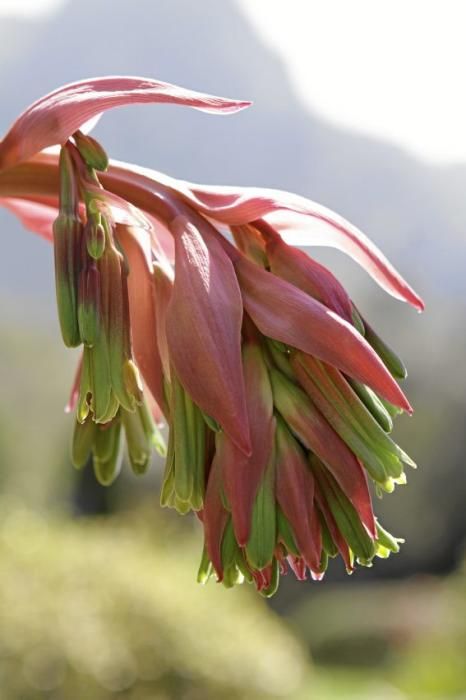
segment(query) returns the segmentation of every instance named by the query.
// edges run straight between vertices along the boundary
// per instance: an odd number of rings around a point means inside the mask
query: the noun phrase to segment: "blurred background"
[[[465,448],[466,444],[466,196],[466,105],[463,94],[465,4],[459,1],[288,0],[284,3],[267,0],[79,0],[0,0],[0,131],[4,133],[17,114],[36,98],[66,82],[101,74],[131,74],[149,76],[215,94],[254,100],[253,108],[225,119],[169,106],[129,107],[105,115],[94,133],[112,157],[133,161],[195,182],[270,186],[299,192],[334,209],[365,230],[425,299],[427,310],[423,317],[386,295],[350,260],[333,250],[313,249],[312,254],[338,274],[367,318],[402,356],[410,371],[405,387],[417,413],[399,419],[394,436],[420,467],[409,475],[409,483],[375,505],[388,530],[407,539],[400,554],[347,577],[340,562],[333,562],[323,583],[299,583],[287,578],[270,604],[248,589],[228,591],[210,582],[205,589],[194,582],[202,537],[194,519],[158,509],[161,463],[143,478],[132,477],[128,469],[110,489],[99,488],[90,472],[74,473],[67,456],[72,420],[63,413],[77,357],[62,346],[56,318],[51,246],[21,229],[6,211],[0,212],[4,248],[0,260],[0,691],[1,700],[76,699],[185,700],[267,698],[466,698]]]

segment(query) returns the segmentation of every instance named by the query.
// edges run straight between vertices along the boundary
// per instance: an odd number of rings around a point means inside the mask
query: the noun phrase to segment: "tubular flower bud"
[[[80,335],[83,344],[92,347],[95,343],[98,337],[100,329],[100,305],[101,301],[100,284],[100,274],[96,264],[91,264],[88,268],[81,271],[80,276],[78,299],[78,323]]]
[[[90,257],[98,261],[102,256],[105,249],[105,231],[104,227],[100,221],[100,215],[97,221],[89,220],[85,228],[86,241],[87,251]]]
[[[129,462],[134,473],[138,475],[145,473],[150,465],[152,454],[154,447],[161,456],[166,456],[166,448],[162,437],[145,401],[143,401],[134,412],[129,412],[122,408],[118,409],[114,417],[106,423],[97,424],[89,414],[83,421],[75,421],[72,443],[71,456],[74,466],[79,469],[85,466],[91,458],[97,480],[104,485],[108,485],[113,482],[120,472],[122,460],[122,448],[121,433],[125,435]]]
[[[303,197],[275,190],[195,185],[127,164],[110,162],[102,146],[80,130],[84,123],[112,107],[137,102],[170,102],[212,112],[227,113],[241,110],[250,103],[202,94],[148,79],[109,76],[70,84],[41,99],[23,112],[0,143],[0,200],[28,226],[53,242],[58,313],[64,344],[84,347],[69,406],[76,414],[71,453],[77,469],[92,461],[96,477],[103,484],[111,484],[121,469],[124,437],[130,465],[137,475],[147,471],[153,449],[166,453],[157,425],[164,419],[170,431],[160,503],[183,514],[194,509],[203,527],[204,545],[197,579],[204,584],[213,576],[227,587],[247,581],[265,596],[274,595],[281,575],[291,572],[300,580],[321,580],[331,559],[340,557],[348,572],[399,551],[401,540],[390,535],[375,518],[369,484],[380,494],[406,482],[405,465],[415,465],[390,435],[396,415],[413,411],[398,382],[407,376],[403,363],[366,321],[341,284],[329,270],[283,239],[300,234],[303,247],[318,239],[349,254],[390,294],[422,311],[423,301],[364,234],[337,214]],[[42,150],[61,143],[59,155]]]
[[[90,136],[84,134],[78,130],[73,135],[77,148],[81,156],[88,167],[100,171],[106,171],[109,163],[107,154],[99,143]]]
[[[70,154],[66,148],[61,149],[59,164],[60,187],[59,206],[59,214],[53,225],[56,293],[59,319],[62,335],[65,345],[72,347],[78,346],[81,341],[78,324],[77,305],[80,250],[80,243],[82,232],[82,224],[79,216],[77,184],[76,176]]]

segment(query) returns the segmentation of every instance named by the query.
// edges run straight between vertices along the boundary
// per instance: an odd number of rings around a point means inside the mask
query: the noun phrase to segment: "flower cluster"
[[[422,310],[422,301],[364,235],[340,216],[309,200],[282,191],[192,185],[137,166],[109,161],[101,145],[88,135],[86,123],[110,107],[137,102],[171,102],[217,113],[238,111],[249,104],[197,93],[168,84],[135,78],[100,78],[67,85],[36,102],[19,117],[0,144],[0,203],[14,212],[27,227],[53,241],[59,322],[66,346],[84,348],[68,407],[76,416],[72,448],[73,463],[82,468],[92,456],[96,478],[109,485],[120,472],[124,432],[130,465],[138,475],[148,469],[153,446],[165,453],[158,425],[164,418],[170,427],[161,502],[182,512],[195,511],[203,525],[205,545],[198,577],[203,583],[213,574],[227,586],[250,580],[265,596],[275,593],[281,573],[291,569],[299,579],[323,577],[329,558],[340,554],[348,571],[399,550],[398,542],[374,518],[368,481],[381,493],[405,482],[404,466],[414,464],[390,437],[393,416],[412,409],[397,382],[407,374],[402,363],[365,320],[334,275],[308,255],[285,242],[293,235],[304,244],[326,241],[350,254],[391,294]]]

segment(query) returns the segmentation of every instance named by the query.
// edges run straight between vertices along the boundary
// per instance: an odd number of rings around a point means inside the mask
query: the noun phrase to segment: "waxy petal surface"
[[[119,225],[116,230],[116,235],[128,262],[128,292],[132,342],[136,363],[150,391],[157,403],[163,410],[165,406],[162,367],[157,341],[156,324],[152,270],[144,253],[144,247],[139,241],[140,236],[147,237],[147,232]]]
[[[276,275],[291,283],[317,300],[347,320],[352,324],[352,302],[343,287],[329,270],[311,258],[303,251],[289,245],[265,222],[257,222],[257,226],[266,239],[266,251],[271,271]]]
[[[226,99],[186,89],[175,85],[146,78],[127,76],[95,77],[68,84],[39,99],[27,108],[17,119],[0,143],[0,168],[6,168],[25,160],[47,147],[56,144],[62,144],[76,131],[90,120],[111,108],[132,104],[153,103],[179,104],[212,113],[228,113],[235,112],[249,106],[250,102]]]
[[[422,300],[364,233],[337,213],[317,203],[295,194],[278,190],[254,188],[204,186],[185,182],[184,186],[189,192],[189,199],[201,211],[215,219],[229,225],[246,224],[263,217],[290,243],[301,246],[312,245],[323,245],[337,248],[346,253],[363,267],[383,289],[396,298],[408,302],[419,310],[423,310],[424,305]]]
[[[204,502],[204,508],[202,512],[202,520],[204,527],[205,543],[208,554],[217,575],[218,581],[222,581],[223,577],[223,568],[221,552],[223,535],[229,516],[228,512],[224,508],[221,495],[223,486],[222,479],[222,465],[224,457],[223,435],[218,435],[216,442],[216,452],[210,469]]]
[[[314,480],[301,447],[288,432],[287,428],[278,422],[276,436],[276,484],[277,500],[285,516],[292,527],[298,547],[308,566],[312,569],[317,570],[320,562],[320,553],[318,544],[311,528],[313,522]]]
[[[409,402],[378,356],[359,333],[346,321],[314,299],[287,282],[251,263],[243,257],[237,257],[234,262],[240,285],[246,310],[263,334],[301,350],[327,362],[372,388],[392,403],[412,413]]]
[[[302,390],[280,375],[275,369],[272,373],[272,382],[275,405],[279,413],[283,416],[292,432],[297,436],[302,443],[318,457],[333,476],[346,496],[355,508],[369,532],[375,532],[375,525],[366,475],[360,463],[356,457]]]
[[[248,457],[232,444],[224,463],[224,482],[225,490],[231,509],[236,539],[241,546],[245,546],[249,538],[253,505],[263,476],[272,453],[274,429],[273,406],[273,398],[267,368],[258,347],[246,346],[243,351],[243,365],[247,407],[251,436],[252,454]]]
[[[241,359],[241,349],[242,299],[232,264],[219,242],[212,238],[207,246],[198,229],[184,217],[179,216],[170,225],[175,238],[175,280],[166,323],[167,337],[171,359],[182,384],[202,410],[218,422],[242,451],[248,455],[251,449]]]
[[[174,196],[188,202],[205,215],[223,224],[230,225],[244,225],[264,217],[288,243],[299,246],[312,245],[324,245],[337,248],[346,253],[361,265],[383,289],[396,298],[407,302],[419,310],[423,310],[424,304],[422,300],[372,242],[361,231],[334,212],[308,199],[283,191],[252,188],[203,186],[177,180],[154,170],[115,161],[101,180],[108,189],[123,194],[125,188],[131,187],[130,202],[150,212],[156,192],[163,194],[169,192]],[[0,195],[2,189],[0,177]]]

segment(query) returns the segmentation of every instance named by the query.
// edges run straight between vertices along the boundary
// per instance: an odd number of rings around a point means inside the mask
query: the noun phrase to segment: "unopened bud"
[[[376,552],[376,545],[362,523],[358,513],[340,488],[335,480],[321,462],[313,455],[310,462],[313,473],[324,495],[338,528],[354,554],[357,558],[360,564],[367,566],[372,560]]]
[[[200,564],[198,571],[197,578],[197,583],[203,584],[207,583],[213,573],[213,568],[207,553],[206,547],[204,546]]]
[[[165,446],[163,439],[150,415],[149,411],[145,402],[138,406],[135,411],[131,413],[121,408],[121,414],[126,436],[129,460],[135,474],[144,474],[150,464],[153,446],[157,446],[159,450],[166,454]]]
[[[99,268],[101,272],[102,297],[105,301],[102,312],[106,320],[108,355],[112,390],[121,406],[128,411],[133,411],[137,403],[141,401],[142,394],[140,382],[135,365],[130,361],[131,353],[128,301],[128,294],[122,256],[113,245],[107,246],[103,255],[99,262]]]
[[[387,558],[392,553],[398,553],[400,548],[398,545],[404,543],[404,539],[394,537],[377,522],[376,525],[377,533],[376,548],[377,546],[376,556],[383,558]]]
[[[391,416],[378,396],[368,387],[350,378],[346,379],[352,388],[369,411],[385,432],[390,433],[393,428],[393,422]]]
[[[93,465],[96,478],[102,485],[107,486],[111,484],[117,477],[120,471],[122,459],[121,440],[121,422],[117,419],[109,425],[98,427],[95,439],[93,453],[94,454]]]
[[[335,558],[338,554],[338,548],[333,540],[328,527],[323,517],[320,518],[320,523],[322,538],[322,547],[324,552],[331,558]]]
[[[106,153],[102,146],[92,137],[84,134],[80,131],[76,131],[73,135],[76,145],[81,156],[85,162],[89,167],[102,172],[107,170],[109,161]]]
[[[253,508],[250,536],[245,549],[248,562],[252,568],[259,570],[263,569],[271,564],[277,540],[276,525],[276,507],[274,482],[275,478],[275,469],[274,456],[272,456],[259,488]]]
[[[81,342],[78,325],[77,310],[77,285],[79,250],[79,242],[81,231],[81,222],[72,214],[60,213],[53,226],[56,293],[58,313],[63,340],[67,347],[77,347]]]
[[[269,598],[273,596],[277,592],[279,584],[279,576],[280,574],[278,561],[275,557],[269,566],[266,570],[261,572],[264,579],[264,585],[259,589],[259,593],[264,597]]]
[[[92,264],[86,269],[82,270],[80,277],[78,301],[78,320],[80,335],[83,343],[91,348],[95,344],[99,335],[101,322],[101,301],[100,274],[96,265]]]
[[[397,354],[385,343],[369,325],[365,321],[365,338],[382,360],[394,377],[400,379],[405,379],[407,376],[407,370],[404,364]]]
[[[210,416],[202,412],[202,415],[208,427],[214,432],[218,433],[221,429],[220,425]]]
[[[93,421],[89,415],[83,423],[76,421],[75,423],[72,441],[71,458],[73,465],[78,469],[84,467],[90,456],[94,441],[97,428],[96,424]]]
[[[353,304],[352,309],[352,311],[351,315],[354,327],[358,330],[358,331],[363,337],[365,334],[365,326],[363,321],[359,313]]]
[[[222,583],[226,588],[230,588],[237,584],[243,583],[243,576],[236,563],[238,555],[239,548],[235,538],[231,517],[226,526],[223,537],[221,549],[221,554],[223,573]]]
[[[103,424],[107,423],[115,416],[118,409],[118,403],[113,398],[109,364],[108,349],[106,334],[101,332],[92,348],[85,348],[89,355],[90,372],[91,382],[91,407],[94,414],[94,418],[95,422]]]
[[[140,403],[143,399],[143,387],[139,371],[135,363],[131,359],[124,361],[123,370],[123,381],[127,391],[133,397]]]
[[[288,553],[294,556],[299,556],[299,550],[296,544],[293,531],[289,522],[279,507],[277,509],[277,539],[283,543]]]
[[[205,459],[206,423],[200,410],[185,390],[174,371],[172,371],[172,399],[171,403],[172,419],[172,427],[174,442],[174,486],[177,497],[193,509],[198,510],[202,509],[205,486]]]
[[[86,238],[86,245],[88,253],[92,258],[96,260],[100,259],[104,252],[105,248],[105,229],[101,223],[96,223],[90,220],[86,226],[85,230]]]

